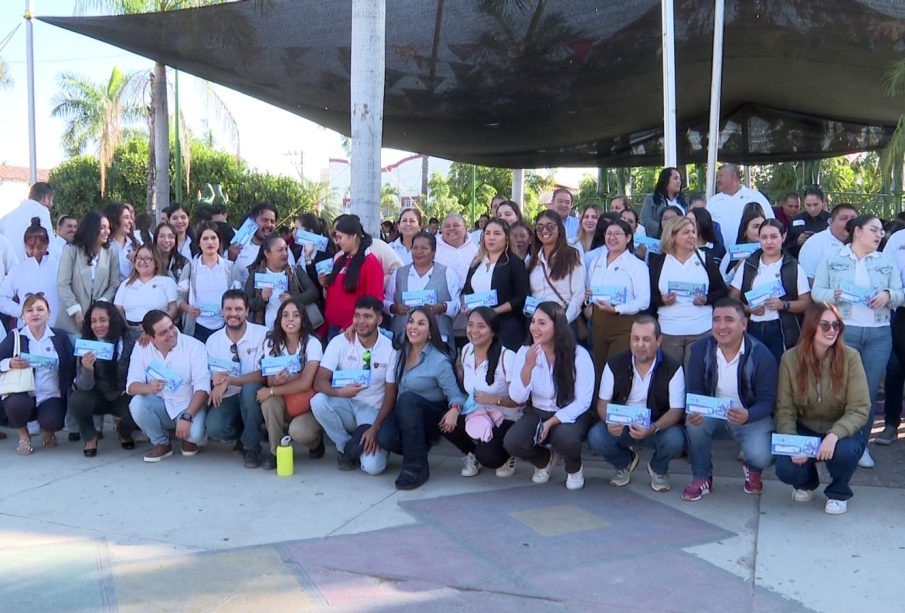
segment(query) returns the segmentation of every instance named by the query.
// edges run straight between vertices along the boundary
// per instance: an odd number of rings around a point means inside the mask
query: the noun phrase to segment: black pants
[[[492,469],[498,468],[504,465],[510,456],[504,447],[504,437],[515,422],[506,420],[492,429],[492,439],[487,442],[473,440],[467,433],[465,427],[465,416],[460,416],[455,429],[451,432],[443,434],[449,441],[465,454],[473,453],[481,466]]]
[[[537,446],[534,442],[535,433],[539,420],[548,420],[554,414],[528,407],[522,418],[511,427],[504,437],[504,446],[509,455],[528,461],[537,468],[544,468],[550,460],[550,450],[545,446]],[[543,445],[548,445],[564,459],[566,473],[573,474],[582,468],[581,455],[583,442],[593,422],[593,411],[586,411],[572,424],[557,424],[550,431]]]
[[[398,396],[393,412],[382,426],[379,435],[379,445],[389,451],[403,454],[403,467],[419,470],[428,468],[428,452],[431,441],[437,441],[441,436],[439,422],[448,409],[447,401],[430,401],[412,392],[404,392]]]
[[[90,390],[86,391],[76,391],[71,394],[69,400],[69,409],[78,425],[82,440],[87,441],[91,440],[98,435],[94,424],[93,416],[109,414],[120,418],[119,434],[122,439],[129,439],[137,428],[131,415],[129,408],[131,396],[124,394],[112,401],[108,400],[99,390]]]
[[[207,328],[196,323],[195,328],[193,333],[193,337],[203,343],[206,343],[206,341],[216,330]]]
[[[15,393],[10,395],[3,401],[10,427],[15,428],[25,428],[29,421],[37,420],[42,431],[53,433],[62,429],[64,425],[65,407],[64,401],[58,397],[46,399],[40,404],[36,404],[36,397],[27,393]]]

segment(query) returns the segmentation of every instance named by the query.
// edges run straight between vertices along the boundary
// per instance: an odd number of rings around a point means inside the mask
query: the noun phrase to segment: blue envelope
[[[427,304],[437,304],[437,292],[433,289],[426,289],[419,291],[408,291],[402,293],[402,300],[404,305],[412,307],[423,306]]]
[[[280,291],[284,292],[288,291],[288,278],[285,273],[279,272],[281,273],[255,273],[254,288],[257,289],[271,289],[275,291]]]
[[[59,362],[58,358],[51,357],[22,352],[19,357],[22,359],[27,360],[29,364],[32,368],[40,369],[57,370],[59,367]]]
[[[778,298],[786,293],[780,279],[777,278],[771,283],[764,284],[745,292],[745,297],[751,309],[762,307],[769,298]]]
[[[870,300],[874,297],[875,293],[873,289],[859,286],[849,282],[845,282],[840,286],[841,292],[840,300],[852,304],[869,307]]]
[[[698,413],[708,417],[726,420],[728,419],[728,411],[731,407],[731,400],[727,398],[720,398],[694,394],[686,394],[686,412],[691,413]]]
[[[730,260],[733,261],[745,259],[748,257],[760,248],[760,243],[740,243],[729,247]]]
[[[149,380],[161,380],[165,382],[167,388],[170,392],[174,392],[183,384],[184,380],[177,374],[159,361],[153,361],[146,369],[146,375]]]
[[[371,370],[338,370],[333,372],[331,383],[332,387],[343,387],[355,384],[366,386],[370,384],[371,376]]]
[[[651,412],[649,408],[639,406],[623,405],[608,403],[606,414],[606,424],[635,425],[644,428],[651,428]]]
[[[258,228],[258,224],[250,217],[247,217],[234,235],[231,244],[238,244],[244,246],[250,242]]]
[[[531,296],[527,296],[523,310],[525,314],[530,316],[534,314],[540,301],[539,299]]]
[[[214,357],[209,355],[208,358],[208,366],[212,372],[226,372],[233,376],[237,377],[241,376],[241,363],[232,361],[231,359]]]
[[[633,243],[636,248],[640,246],[646,247],[648,254],[658,254],[662,253],[661,244],[661,240],[651,237],[638,237],[636,234],[633,239]]]
[[[470,294],[464,294],[463,296],[466,309],[471,310],[481,306],[494,307],[498,304],[497,290],[488,290],[490,291],[478,292]]]
[[[681,281],[668,281],[667,286],[668,293],[672,293],[679,297],[692,299],[697,296],[706,294],[706,285],[702,283],[687,282]]]
[[[318,275],[322,275],[327,276],[332,272],[334,263],[334,259],[325,259],[320,261],[315,264],[315,269]]]
[[[76,339],[74,347],[74,356],[80,357],[90,352],[94,353],[97,359],[102,360],[112,360],[114,352],[114,344],[101,341],[94,341],[83,339]]]
[[[202,303],[195,306],[201,311],[200,316],[213,317],[219,316],[221,312],[221,305],[213,303]]]
[[[293,355],[271,356],[264,357],[261,362],[261,368],[263,376],[274,376],[285,370],[290,374],[295,374],[301,371],[300,360],[298,355],[292,354]]]
[[[328,244],[329,238],[325,236],[302,230],[297,230],[295,240],[296,244],[303,245],[314,245],[315,251],[326,252]]]
[[[818,451],[822,441],[821,437],[814,437],[773,433],[771,437],[771,452],[773,455],[790,456],[799,456],[816,457]]]
[[[604,301],[611,305],[618,305],[625,304],[627,296],[627,288],[618,286],[597,286],[591,288],[591,293],[590,302],[595,303],[598,301]]]

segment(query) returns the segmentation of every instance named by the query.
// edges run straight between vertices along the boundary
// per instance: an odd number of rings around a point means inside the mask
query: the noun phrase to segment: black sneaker
[[[262,466],[264,470],[276,470],[276,458],[271,452],[266,452],[262,460]]]
[[[314,459],[321,459],[325,454],[325,445],[324,441],[322,437],[317,447],[309,449],[308,452],[309,458]]]
[[[244,467],[252,469],[258,468],[262,466],[261,456],[259,451],[253,450],[245,450],[244,453]]]
[[[356,469],[358,464],[358,460],[346,457],[343,453],[338,453],[337,457],[338,465],[339,470],[344,471],[351,471]]]

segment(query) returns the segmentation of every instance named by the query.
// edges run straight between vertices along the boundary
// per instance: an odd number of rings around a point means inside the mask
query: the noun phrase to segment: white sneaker
[[[500,467],[496,469],[496,476],[501,478],[510,477],[515,473],[516,461],[515,457],[510,457],[505,464]]]
[[[842,500],[828,499],[826,503],[825,509],[825,513],[835,515],[843,514],[847,512],[847,501]]]
[[[551,472],[555,466],[558,459],[556,453],[551,450],[550,453],[550,458],[547,465],[543,468],[536,468],[532,477],[532,482],[538,484],[542,484],[546,483],[550,480]]]
[[[468,453],[464,459],[464,465],[460,472],[461,476],[466,477],[473,477],[479,474],[480,466],[476,459],[475,455],[472,453]]]
[[[813,500],[814,496],[814,491],[812,490],[794,489],[792,497],[793,501],[803,503],[809,502]]]
[[[583,467],[576,472],[567,474],[566,484],[566,489],[571,490],[578,490],[583,488],[585,483],[583,475]]]
[[[862,468],[875,468],[875,462],[871,456],[868,448],[865,448],[864,452],[858,462],[858,466]]]

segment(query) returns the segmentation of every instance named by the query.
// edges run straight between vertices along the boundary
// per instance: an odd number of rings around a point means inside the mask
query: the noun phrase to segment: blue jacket
[[[763,344],[746,332],[744,336],[745,353],[740,356],[738,370],[738,385],[739,397],[749,413],[749,423],[773,415],[778,387],[778,366],[770,350]],[[686,378],[687,393],[711,396],[716,396],[718,366],[716,354],[717,344],[714,337],[710,336],[693,343]]]

